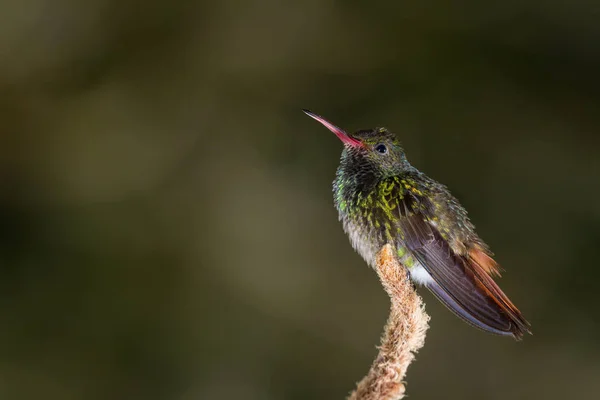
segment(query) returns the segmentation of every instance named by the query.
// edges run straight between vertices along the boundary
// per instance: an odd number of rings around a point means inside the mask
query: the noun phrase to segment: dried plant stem
[[[415,353],[424,345],[426,332],[428,328],[429,317],[425,311],[422,300],[415,290],[407,275],[406,269],[398,262],[391,246],[387,245],[378,253],[375,267],[383,286],[391,299],[391,308],[389,317],[385,326],[379,349],[379,353],[367,375],[359,382],[355,391],[350,395],[349,400],[394,400],[403,398],[405,391],[404,378],[408,367],[415,357]]]

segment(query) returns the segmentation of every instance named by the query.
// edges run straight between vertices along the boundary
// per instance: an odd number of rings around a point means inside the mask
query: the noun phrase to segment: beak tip
[[[323,118],[307,109],[302,109],[303,112],[312,118],[324,125],[328,129],[332,132],[346,145],[350,145],[355,147],[362,146],[362,143],[357,139],[351,137],[344,131]]]

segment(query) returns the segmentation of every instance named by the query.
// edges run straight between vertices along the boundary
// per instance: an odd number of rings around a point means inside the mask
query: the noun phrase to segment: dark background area
[[[465,325],[422,290],[432,320],[426,344],[408,373],[408,394],[416,399],[596,399],[600,390],[600,316],[598,295],[600,228],[600,78],[600,6],[597,1],[420,1],[248,1],[230,2],[74,0],[6,0],[0,4],[0,399],[343,399],[370,367],[388,311],[388,300],[372,270],[351,249],[332,204],[331,184],[342,147],[334,135],[299,111],[307,107],[349,131],[384,125],[399,135],[413,164],[448,186],[468,210],[482,237],[489,243],[506,270],[500,284],[531,321],[534,334],[520,343],[479,332]]]

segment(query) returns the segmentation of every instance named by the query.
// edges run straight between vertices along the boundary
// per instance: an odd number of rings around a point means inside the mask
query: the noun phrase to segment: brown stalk
[[[425,311],[423,303],[409,279],[406,270],[398,261],[391,246],[386,244],[377,255],[375,269],[385,290],[390,297],[391,305],[390,315],[384,328],[378,355],[374,361],[368,374],[358,383],[355,391],[349,396],[348,400],[392,400],[403,399],[405,392],[405,384],[403,380],[409,365],[414,360],[416,352],[424,345],[428,322],[430,318]]]

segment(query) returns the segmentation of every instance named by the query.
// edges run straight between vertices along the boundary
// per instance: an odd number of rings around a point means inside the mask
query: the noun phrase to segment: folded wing
[[[403,243],[431,276],[433,280],[426,286],[439,300],[458,316],[468,323],[490,333],[509,336],[519,339],[526,333],[530,332],[528,323],[517,309],[490,276],[497,273],[497,264],[476,244],[465,243],[466,251],[464,255],[456,254],[437,229],[422,212],[409,209],[405,203],[399,219],[400,227],[404,234]]]

